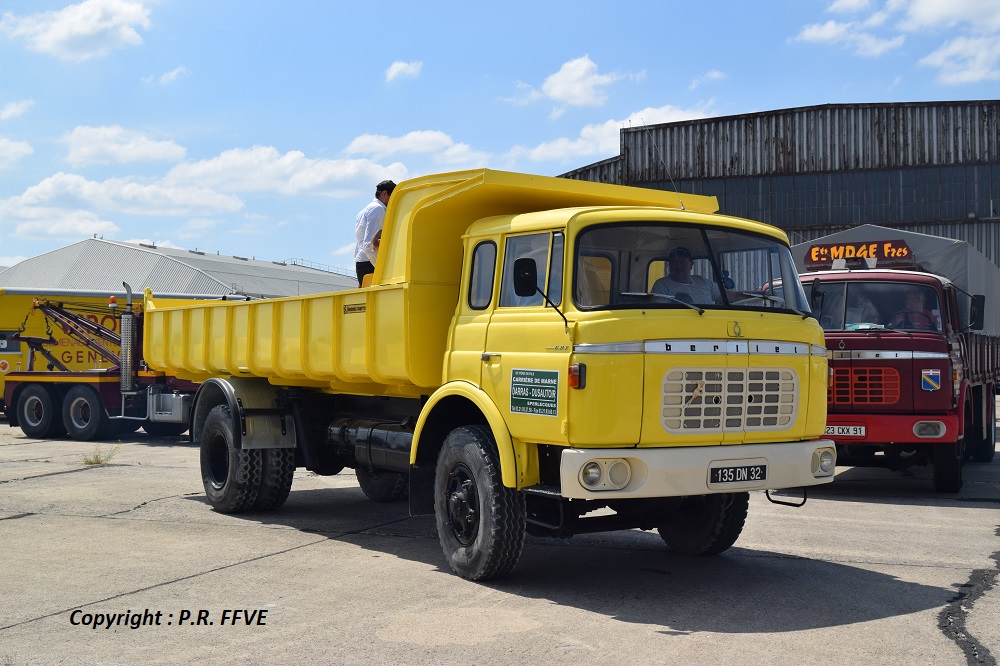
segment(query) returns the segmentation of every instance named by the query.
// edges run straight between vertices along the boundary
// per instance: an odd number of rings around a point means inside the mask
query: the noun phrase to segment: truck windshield
[[[770,237],[726,228],[646,222],[628,224],[599,225],[585,229],[577,236],[573,292],[576,306],[581,309],[631,308],[721,308],[763,310],[784,310],[800,314],[810,314],[809,306],[797,276],[788,246]]]
[[[816,313],[824,330],[855,330],[886,329],[916,331],[941,331],[941,314],[937,291],[929,286],[909,283],[866,281],[820,283],[815,288],[823,295]]]

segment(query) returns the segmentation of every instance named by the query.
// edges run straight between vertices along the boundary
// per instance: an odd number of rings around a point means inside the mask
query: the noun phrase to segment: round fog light
[[[600,483],[602,475],[602,468],[600,464],[596,462],[589,462],[583,466],[580,476],[581,480],[585,486],[594,487]]]
[[[623,460],[614,461],[609,467],[608,472],[608,483],[615,489],[620,489],[626,486],[630,480],[631,472],[630,466]]]
[[[820,453],[819,460],[819,470],[825,474],[833,473],[835,466],[835,457],[832,451],[828,450],[824,450]]]

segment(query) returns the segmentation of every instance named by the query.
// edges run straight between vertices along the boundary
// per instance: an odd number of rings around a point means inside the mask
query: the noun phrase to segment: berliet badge
[[[736,337],[738,338],[742,336],[742,331],[739,321],[731,321],[728,325],[728,333],[729,337]]]

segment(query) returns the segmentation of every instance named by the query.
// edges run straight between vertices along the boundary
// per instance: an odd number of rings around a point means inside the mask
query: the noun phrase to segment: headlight
[[[589,461],[581,467],[579,477],[581,484],[589,490],[597,491],[620,490],[627,486],[631,479],[632,471],[629,461],[619,458],[599,459]]]
[[[591,488],[595,487],[600,483],[603,471],[601,465],[596,462],[592,461],[585,464],[581,471],[581,480],[584,485]]]

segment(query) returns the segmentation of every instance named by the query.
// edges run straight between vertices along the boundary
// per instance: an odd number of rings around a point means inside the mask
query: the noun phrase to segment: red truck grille
[[[893,368],[834,368],[828,388],[828,404],[833,405],[866,404],[889,405],[896,403],[900,397],[901,384],[899,372]]]

